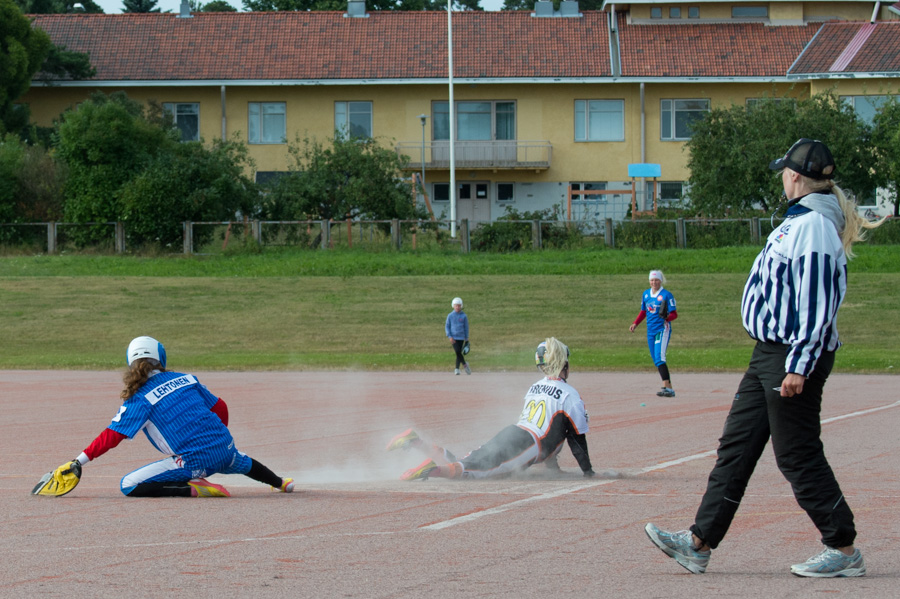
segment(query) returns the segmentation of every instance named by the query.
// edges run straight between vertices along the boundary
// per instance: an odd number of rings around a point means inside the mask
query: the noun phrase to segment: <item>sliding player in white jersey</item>
[[[400,477],[404,480],[425,479],[429,477],[458,478],[484,478],[507,474],[525,469],[534,464],[547,461],[549,466],[555,467],[555,459],[566,440],[585,477],[594,476],[587,448],[588,417],[583,401],[577,391],[566,382],[569,373],[568,348],[552,336],[538,346],[535,356],[537,366],[546,376],[532,385],[525,395],[523,411],[517,424],[506,427],[489,441],[459,460],[446,449],[427,443],[411,428],[393,438],[387,446],[388,450],[416,448],[430,456],[420,465],[407,471]]]

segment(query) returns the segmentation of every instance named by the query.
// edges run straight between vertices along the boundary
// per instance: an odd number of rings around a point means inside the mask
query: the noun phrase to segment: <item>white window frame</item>
[[[373,101],[335,101],[334,109],[335,136],[344,139],[352,138],[363,139],[370,139],[374,138],[373,129]],[[365,135],[354,134],[351,130],[352,125],[365,129]]]
[[[690,139],[690,135],[679,135],[677,130],[679,121],[678,116],[681,113],[708,113],[710,110],[710,100],[705,98],[697,98],[687,99],[680,98],[676,99],[660,99],[660,139],[664,141],[684,141]],[[688,108],[684,103],[705,103],[705,108]],[[679,103],[682,105],[679,109]]]
[[[625,141],[625,111],[623,99],[594,99],[592,100],[575,100],[574,111],[574,138],[576,142],[618,142]],[[601,121],[599,134],[594,138],[591,125],[597,118]],[[608,122],[613,124],[612,130],[608,135],[604,132],[609,127],[603,126]]]
[[[286,134],[287,130],[286,123],[286,102],[249,102],[248,107],[248,144],[261,145],[283,144],[287,143]],[[277,117],[281,116],[280,123],[281,135],[275,141],[275,132],[267,131],[279,121],[268,117]]]
[[[172,117],[175,127],[181,132],[181,142],[192,141],[199,141],[200,137],[200,104],[195,102],[164,102],[162,105],[164,110]],[[184,127],[185,121],[194,116],[196,124],[194,136],[188,136]]]

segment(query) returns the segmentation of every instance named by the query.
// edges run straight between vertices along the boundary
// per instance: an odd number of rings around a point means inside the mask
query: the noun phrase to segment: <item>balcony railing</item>
[[[552,147],[549,141],[528,141],[505,140],[501,141],[456,141],[455,146],[455,168],[476,170],[481,169],[523,169],[539,171],[549,169],[551,165]],[[396,147],[397,153],[411,158],[407,168],[412,170],[421,169],[423,165],[427,169],[448,169],[450,165],[450,150],[448,141],[431,141],[424,144],[413,142],[399,142]]]

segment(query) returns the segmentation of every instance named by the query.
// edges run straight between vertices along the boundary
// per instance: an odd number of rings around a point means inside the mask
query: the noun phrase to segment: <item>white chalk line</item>
[[[565,488],[515,501],[481,511],[420,527],[420,530],[441,530],[488,516],[504,512],[530,503],[554,498],[581,491],[585,489],[612,483],[622,479],[606,479]],[[635,471],[637,475],[661,470],[680,465],[699,459],[715,456],[718,451],[714,449],[645,467]],[[866,415],[900,406],[900,400],[891,404],[854,412],[821,420],[822,425],[850,418]]]
[[[334,533],[313,535],[280,535],[269,537],[228,538],[216,539],[106,545],[85,545],[62,547],[54,547],[50,545],[36,549],[0,549],[0,555],[16,553],[20,554],[65,551],[82,551],[94,549],[133,549],[159,547],[198,546],[209,546],[234,543],[254,543],[293,540],[307,540],[311,538],[331,538],[343,536],[372,536],[405,534],[409,531],[381,531],[373,532]],[[508,503],[500,506],[420,527],[418,530],[440,530],[475,520],[483,517],[500,513],[531,503],[555,498],[595,487],[607,485],[624,479],[615,478],[588,482],[559,489]],[[665,469],[699,459],[714,456],[717,450],[711,450],[645,467],[634,472],[642,474]],[[862,416],[900,406],[900,400],[891,404],[841,415],[822,420],[822,425],[854,417]]]

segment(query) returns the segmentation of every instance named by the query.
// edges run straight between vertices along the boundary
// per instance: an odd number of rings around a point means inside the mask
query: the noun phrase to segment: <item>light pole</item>
[[[423,197],[423,201],[426,193],[425,188],[425,131],[427,116],[426,114],[421,114],[417,117],[420,119],[422,127],[422,149],[421,162],[422,160],[421,169],[421,182]]]

